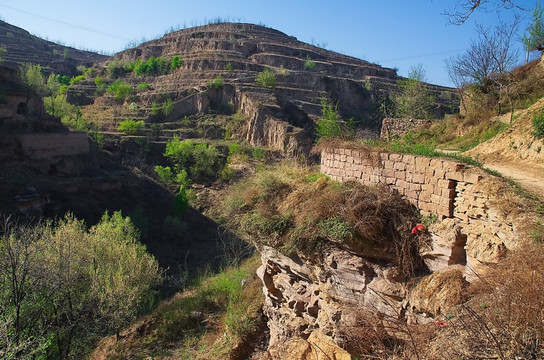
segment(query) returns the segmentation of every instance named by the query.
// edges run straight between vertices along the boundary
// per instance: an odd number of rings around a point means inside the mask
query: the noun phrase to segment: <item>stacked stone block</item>
[[[321,158],[321,171],[337,181],[357,181],[367,185],[372,184],[384,184],[400,194],[417,207],[425,214],[435,213],[444,217],[454,217],[457,196],[466,190],[468,185],[476,183],[482,178],[481,174],[475,173],[466,168],[464,164],[451,160],[404,154],[338,148],[324,151]],[[456,212],[461,216],[467,216],[468,208]]]
[[[514,248],[518,245],[521,233],[527,225],[527,218],[515,212],[511,212],[501,204],[512,200],[504,197],[512,194],[507,195],[496,192],[501,188],[501,180],[476,167],[470,167],[453,160],[375,151],[368,149],[353,149],[338,148],[323,150],[321,158],[321,171],[337,181],[357,181],[366,185],[379,184],[386,185],[403,196],[418,208],[424,215],[432,213],[438,214],[441,220],[438,233],[431,233],[433,241],[431,250],[425,253],[424,257],[430,268],[435,270],[442,267],[458,263],[466,265],[467,280],[471,278],[489,263],[495,263],[503,256],[505,251]]]

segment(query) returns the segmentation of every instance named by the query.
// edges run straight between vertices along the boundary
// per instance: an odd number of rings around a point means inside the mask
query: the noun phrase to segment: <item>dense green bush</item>
[[[167,142],[164,154],[173,164],[176,174],[176,181],[187,186],[191,183],[185,169],[189,169],[191,179],[202,182],[211,181],[216,179],[224,162],[218,150],[214,146],[210,146],[206,144],[199,144],[195,145],[191,140],[180,141],[178,137],[175,136]]]
[[[272,88],[276,86],[276,76],[274,72],[270,69],[267,68],[258,74],[256,81],[257,82],[266,87],[270,87]]]
[[[139,76],[146,75],[164,75],[168,73],[171,64],[163,57],[151,57],[145,62],[140,61],[142,60],[137,60],[134,64],[133,70],[134,74]]]
[[[210,146],[206,144],[199,144],[195,146],[193,153],[194,165],[190,167],[191,177],[197,180],[211,180],[216,179],[219,168],[221,164],[220,162],[219,151],[214,146]]]
[[[53,359],[86,358],[101,337],[118,332],[139,314],[149,311],[155,301],[155,288],[160,283],[161,275],[157,262],[139,241],[139,234],[128,217],[123,217],[119,211],[110,216],[107,211],[99,223],[89,229],[80,221],[69,215],[55,223],[48,222],[37,225],[19,225],[12,221],[4,221],[0,234],[0,355],[1,359]]]
[[[99,76],[97,76],[94,80],[96,88],[96,93],[97,95],[101,95],[105,93],[108,87],[106,82],[104,78]]]
[[[126,63],[119,61],[112,61],[107,64],[107,68],[108,76],[111,79],[116,79],[120,77],[124,74],[126,73],[125,67]]]
[[[261,148],[256,148],[258,147],[254,148],[253,147],[252,153],[252,157],[257,160],[261,160],[265,158],[266,154],[265,150]]]
[[[174,179],[174,176],[172,170],[170,166],[162,167],[164,166],[160,166],[156,165],[154,169],[155,172],[158,176],[161,182],[165,184],[169,184],[173,183]]]
[[[145,126],[145,122],[142,120],[136,121],[133,119],[125,119],[119,124],[118,129],[120,131],[127,135],[137,135]]]
[[[544,138],[544,110],[542,110],[538,113],[534,114],[532,121],[533,129],[533,135],[538,138]]]
[[[73,85],[78,83],[86,79],[86,76],[84,75],[80,75],[78,76],[72,77],[69,82],[69,85]]]
[[[194,148],[194,143],[190,140],[180,141],[178,137],[175,134],[172,139],[167,142],[165,151],[164,156],[170,159],[173,163],[178,164],[184,165],[188,163],[191,158]]]
[[[148,90],[150,89],[150,85],[148,83],[144,82],[143,82],[141,83],[137,86],[138,91],[139,90]]]
[[[115,97],[114,98],[119,100],[123,100],[131,96],[133,91],[131,86],[120,79],[115,80],[110,86],[107,87],[107,93],[111,94]]]
[[[224,86],[224,81],[222,77],[221,76],[217,76],[216,78],[211,81],[210,82],[209,86],[214,89],[216,89],[220,88]]]
[[[167,99],[163,104],[162,107],[162,111],[164,114],[164,115],[168,116],[173,112],[174,108],[174,104],[172,100],[171,99]]]
[[[174,56],[171,61],[170,64],[170,69],[173,70],[174,70],[181,67],[183,63],[183,60],[178,56]]]

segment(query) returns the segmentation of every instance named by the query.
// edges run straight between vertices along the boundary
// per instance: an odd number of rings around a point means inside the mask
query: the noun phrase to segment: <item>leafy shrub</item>
[[[171,114],[173,112],[174,108],[174,104],[172,100],[170,99],[168,99],[163,103],[162,108],[162,112],[167,116]]]
[[[134,68],[133,70],[134,74],[139,76],[146,75],[164,75],[168,73],[171,64],[169,64],[165,58],[161,57],[150,57],[145,63],[138,59],[134,64]]]
[[[181,67],[183,63],[183,60],[178,56],[174,56],[171,61],[170,64],[170,69],[173,70],[174,70]]]
[[[211,81],[210,82],[209,87],[213,88],[214,89],[218,89],[224,86],[224,81],[222,77],[221,76],[217,76],[216,78]]]
[[[307,58],[304,64],[304,69],[307,70],[315,70],[316,66],[315,62],[308,57]]]
[[[174,213],[179,216],[180,215],[184,214],[187,210],[189,206],[189,202],[188,198],[187,193],[184,186],[180,184],[180,188],[177,195],[175,196],[173,206]]]
[[[227,182],[234,178],[234,177],[236,174],[236,170],[230,166],[229,165],[225,165],[227,166],[224,166],[219,175],[219,178],[222,180]]]
[[[209,180],[215,178],[219,168],[220,164],[219,151],[213,146],[209,146],[206,144],[199,144],[194,147],[193,155],[194,161],[194,165],[190,167],[192,179]]]
[[[228,62],[225,66],[225,69],[230,72],[231,70],[232,72],[234,68],[232,64],[230,63],[232,62]]]
[[[80,75],[78,76],[72,77],[69,82],[69,85],[73,85],[78,83],[86,79],[86,76],[84,75]]]
[[[107,64],[107,68],[108,76],[111,79],[116,79],[120,77],[126,72],[125,67],[125,63],[120,61],[112,61]]]
[[[141,83],[137,86],[138,91],[139,90],[148,90],[150,89],[150,85],[148,83],[144,82],[143,82]]]
[[[62,85],[69,85],[70,79],[67,75],[59,75],[61,74],[57,75],[57,81]]]
[[[97,95],[101,95],[105,93],[107,88],[107,85],[104,78],[99,76],[97,76],[94,80],[95,85],[96,87],[96,91]]]
[[[151,109],[151,114],[155,116],[159,114],[160,113],[160,109],[159,105],[155,102],[152,102]]]
[[[119,124],[118,129],[120,131],[127,135],[135,135],[139,133],[139,131],[145,127],[145,122],[142,120],[136,121],[133,119],[125,119]]]
[[[257,160],[260,160],[265,158],[266,154],[265,150],[261,148],[253,148],[252,153],[252,157]]]
[[[172,172],[171,167],[167,166],[165,167],[156,165],[154,169],[155,173],[159,176],[159,178],[162,183],[169,184],[173,183],[174,179],[174,176]]]
[[[119,79],[118,78],[115,82],[108,86],[107,91],[108,93],[113,95],[115,99],[122,100],[126,99],[127,98],[132,95],[132,87],[128,84],[125,83]]]
[[[256,78],[256,82],[260,83],[263,86],[272,88],[276,86],[276,76],[274,72],[270,69],[267,68],[261,72],[260,72]]]
[[[537,138],[544,138],[544,110],[542,110],[538,113],[534,114],[532,121],[533,129],[533,135]]]
[[[337,138],[351,138],[355,135],[353,131],[354,125],[351,119],[346,122],[342,122],[339,117],[337,107],[327,103],[325,98],[321,99],[322,111],[322,117],[317,120],[317,127],[316,129],[319,139],[330,138],[328,139]]]
[[[188,188],[192,183],[191,179],[190,179],[186,170],[184,169],[180,169],[175,178],[175,182],[180,184],[186,188]]]
[[[176,164],[185,165],[191,158],[192,154],[195,147],[193,142],[190,140],[180,141],[178,137],[175,135],[171,140],[167,141],[166,148],[164,155]]]

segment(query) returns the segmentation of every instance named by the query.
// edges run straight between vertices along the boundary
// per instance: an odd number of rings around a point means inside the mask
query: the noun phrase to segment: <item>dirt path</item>
[[[544,171],[524,166],[520,164],[502,163],[492,162],[487,162],[483,165],[490,169],[498,171],[504,176],[511,179],[520,184],[521,187],[542,199],[544,199]]]

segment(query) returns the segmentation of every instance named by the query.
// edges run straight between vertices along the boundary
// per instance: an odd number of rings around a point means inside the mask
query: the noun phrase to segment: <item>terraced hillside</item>
[[[307,150],[313,141],[315,120],[321,115],[321,100],[326,99],[329,104],[338,104],[339,114],[345,119],[353,118],[368,135],[378,134],[382,117],[376,108],[397,88],[399,77],[394,70],[303,43],[279,31],[261,26],[235,23],[223,23],[181,30],[117,54],[111,59],[95,65],[95,75],[108,78],[108,84],[118,77],[133,88],[133,94],[120,100],[107,93],[96,98],[95,78],[90,78],[71,88],[72,99],[88,106],[83,111],[85,118],[101,125],[103,131],[116,131],[118,124],[126,118],[145,121],[148,132],[152,129],[157,141],[176,133],[188,137],[195,136],[186,129],[196,129],[191,116],[206,113],[219,115],[216,121],[222,126],[229,122],[228,116],[240,111],[246,118],[240,133],[251,145],[265,145],[294,154]],[[163,75],[136,75],[132,68],[137,61],[145,62],[152,58],[163,58],[169,61],[177,55],[183,60],[181,66]],[[432,85],[426,85],[436,98],[433,111],[439,116],[458,107],[458,101],[451,89]],[[275,84],[262,85],[255,79],[267,69],[271,70]],[[174,104],[171,112],[158,117],[156,106],[168,101]],[[185,119],[185,131],[180,119]]]
[[[91,52],[79,50],[74,48],[60,45],[40,38],[31,34],[27,31],[0,20],[0,46],[6,50],[6,54],[3,55],[5,65],[12,66],[17,66],[17,64],[30,62],[40,64],[42,67],[51,69],[58,73],[65,75],[74,76],[78,74],[77,69],[79,65],[89,66],[96,62],[106,60],[107,56]]]

